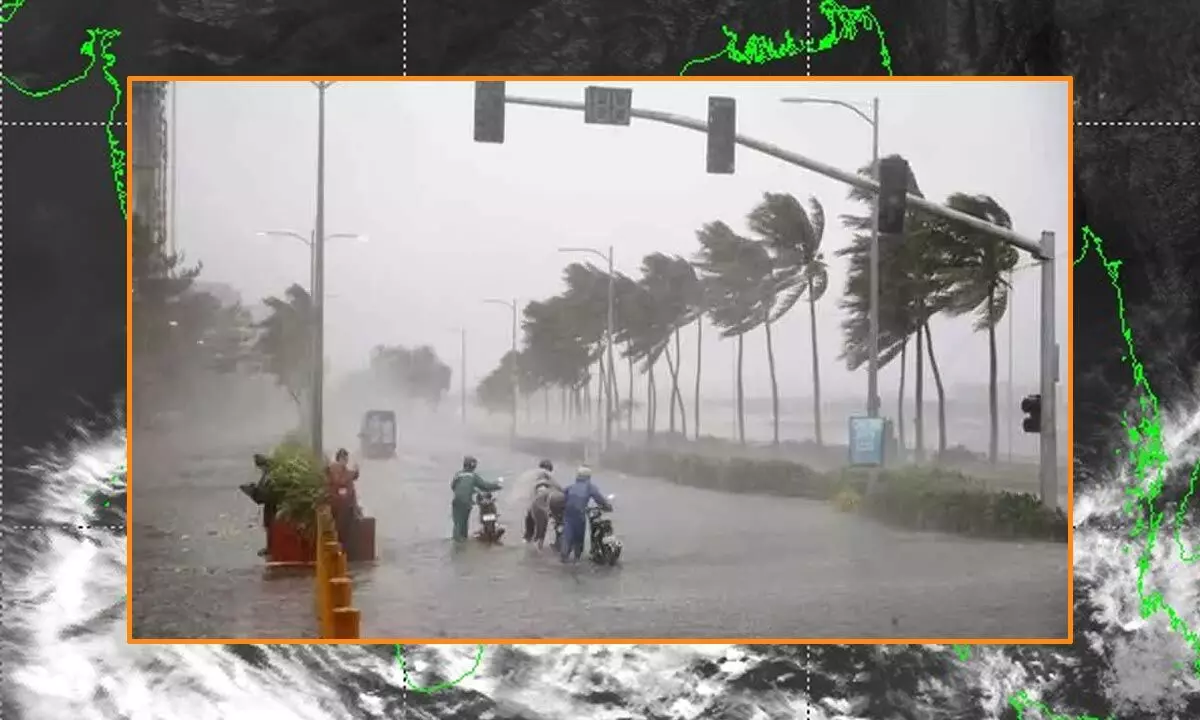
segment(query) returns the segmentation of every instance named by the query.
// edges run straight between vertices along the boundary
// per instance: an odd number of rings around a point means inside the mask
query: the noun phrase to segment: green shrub
[[[1026,493],[989,492],[987,483],[956,470],[937,466],[914,466],[878,471],[875,484],[870,482],[871,473],[861,468],[845,468],[823,473],[803,464],[783,459],[758,459],[742,456],[722,457],[712,452],[691,452],[681,443],[662,443],[653,447],[612,447],[604,454],[603,467],[633,475],[658,477],[687,486],[723,491],[828,500],[843,511],[858,512],[888,524],[916,530],[947,532],[976,537],[1017,538],[1065,541],[1069,530],[1064,512],[1043,508],[1037,497]],[[572,448],[570,443],[524,440],[525,451],[548,457],[561,457]]]
[[[291,523],[305,536],[311,538],[315,529],[317,507],[327,500],[325,477],[322,467],[308,447],[295,443],[283,443],[276,448],[269,459],[269,470],[267,476],[267,489],[278,502],[277,517]]]
[[[890,524],[920,530],[940,531],[979,537],[1004,538],[1027,538],[1065,542],[1068,531],[1065,512],[1044,508],[1037,497],[1027,493],[989,492],[984,484],[951,471],[922,472],[907,469],[900,472],[883,472],[874,490],[866,495],[862,507],[863,513]]]

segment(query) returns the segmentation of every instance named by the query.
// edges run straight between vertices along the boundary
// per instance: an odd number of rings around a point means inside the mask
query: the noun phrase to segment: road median
[[[673,483],[715,491],[813,499],[831,502],[842,511],[854,512],[894,526],[917,530],[953,533],[970,537],[1065,542],[1068,537],[1068,521],[1062,509],[1046,509],[1034,494],[991,489],[986,481],[949,468],[927,465],[881,470],[876,483],[870,483],[867,471],[842,467],[821,471],[794,459],[720,455],[711,448],[694,450],[681,443],[673,447],[615,445],[601,456],[598,466],[632,475],[660,477]],[[589,461],[587,441],[523,437],[512,440],[512,449],[532,455],[574,462]]]

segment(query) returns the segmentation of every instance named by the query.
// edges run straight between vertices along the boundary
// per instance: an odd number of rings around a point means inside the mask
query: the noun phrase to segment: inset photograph
[[[129,82],[129,638],[130,642],[583,643],[765,642],[1068,643],[1072,633],[1071,79],[672,79],[301,79],[135,78]]]

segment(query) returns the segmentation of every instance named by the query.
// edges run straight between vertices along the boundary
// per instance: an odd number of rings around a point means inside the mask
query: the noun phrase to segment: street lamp
[[[461,338],[460,357],[460,364],[461,422],[465,426],[467,418],[466,353],[466,330],[464,326],[461,328],[449,328],[460,333]]]
[[[315,230],[310,232],[309,238],[295,231],[279,229],[281,230],[274,230],[261,231],[254,233],[260,237],[283,237],[297,240],[308,246],[310,250],[310,283],[308,288],[309,292],[313,292],[316,267],[315,258],[315,244],[313,240],[315,236]],[[353,233],[339,233],[326,236],[326,241],[341,238],[355,239],[362,243],[368,242],[367,236]]]
[[[512,361],[512,419],[510,432],[511,438],[515,440],[517,432],[517,426],[519,371],[517,364],[517,302],[515,298],[511,301],[493,298],[484,300],[485,303],[502,305],[510,308],[512,313],[512,337],[511,341]]]
[[[607,261],[608,278],[606,332],[605,339],[608,371],[609,377],[603,378],[600,387],[606,398],[604,450],[611,446],[613,417],[613,399],[611,383],[615,372],[613,356],[613,340],[615,279],[613,253],[613,246],[610,245],[606,254],[595,248],[583,247],[560,247],[557,251],[565,253],[585,253],[593,255]]]
[[[878,227],[879,195],[877,191],[873,197],[873,215],[869,265],[869,351],[868,374],[868,416],[877,418],[879,414],[878,380],[879,362],[879,254]],[[782,97],[781,102],[793,104],[823,104],[840,106],[853,112],[872,127],[872,173],[878,176],[879,148],[879,98],[872,98],[870,115],[853,103],[837,100],[807,97]]]

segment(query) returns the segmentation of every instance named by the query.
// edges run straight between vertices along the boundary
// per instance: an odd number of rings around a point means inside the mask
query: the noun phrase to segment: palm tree
[[[791,194],[765,193],[762,201],[748,216],[749,227],[766,243],[772,254],[776,286],[774,291],[782,298],[772,314],[771,321],[776,321],[790,311],[801,297],[807,297],[810,317],[815,435],[817,445],[823,445],[822,431],[818,342],[815,305],[824,295],[828,287],[828,269],[820,249],[825,225],[825,212],[816,198],[810,198],[810,211],[806,212],[804,206]]]
[[[656,306],[656,300],[646,282],[619,277],[618,284],[617,306],[620,310],[621,321],[616,330],[615,342],[624,345],[623,356],[631,365],[643,362],[642,372],[647,375],[646,432],[648,441],[653,441],[656,426],[657,402],[657,390],[653,368],[666,346],[664,334],[659,326],[660,313]],[[629,397],[631,414],[633,394],[631,369]],[[629,423],[632,428],[632,415]]]
[[[650,341],[660,340],[665,346],[663,351],[672,380],[670,399],[670,433],[675,432],[675,411],[678,406],[683,436],[687,436],[685,407],[679,387],[679,375],[682,363],[680,348],[680,329],[692,321],[694,310],[694,300],[698,287],[698,280],[694,269],[688,261],[682,258],[653,252],[642,259],[642,283],[652,301],[651,334]],[[675,352],[671,353],[670,342],[674,340]]]
[[[989,461],[996,464],[998,455],[998,415],[996,327],[1007,311],[1010,289],[1006,276],[1017,264],[1020,258],[1017,250],[993,236],[976,231],[959,223],[941,223],[939,228],[949,243],[946,274],[951,285],[948,312],[956,316],[975,312],[974,330],[988,332],[989,354],[989,410],[990,418]],[[958,194],[948,197],[947,206],[1006,228],[1012,228],[1011,216],[991,196]]]
[[[608,274],[589,263],[573,263],[564,270],[566,290],[561,296],[573,321],[575,338],[589,349],[590,364],[598,365],[598,385],[606,388],[615,401],[614,374],[605,370],[606,363],[604,349],[607,311]],[[598,392],[597,403],[603,399]]]
[[[531,366],[531,370],[548,385],[556,385],[561,389],[563,420],[567,420],[568,413],[574,418],[578,409],[578,390],[588,382],[587,369],[590,363],[590,350],[575,333],[574,319],[569,302],[561,295],[548,300],[528,303],[523,310],[523,332],[527,358],[525,362]]]
[[[710,308],[711,290],[707,281],[696,276],[696,281],[692,289],[691,295],[688,301],[689,311],[694,317],[694,322],[696,330],[696,368],[694,388],[694,417],[693,430],[694,438],[699,442],[701,435],[701,405],[700,398],[704,319]]]
[[[765,244],[736,235],[724,222],[707,223],[696,233],[702,247],[697,255],[696,266],[712,290],[710,316],[716,326],[721,329],[721,337],[738,337],[738,367],[737,400],[739,423],[739,442],[745,444],[743,369],[743,335],[761,324],[765,331],[772,390],[774,430],[773,441],[779,443],[779,416],[778,395],[771,329],[771,312],[775,304],[775,290],[772,260]]]
[[[909,338],[915,336],[916,362],[915,392],[916,408],[916,457],[919,462],[924,460],[924,356],[928,350],[939,397],[939,448],[944,451],[946,445],[945,394],[929,331],[929,319],[947,308],[949,283],[943,271],[945,263],[945,244],[937,233],[931,231],[937,224],[924,213],[911,208],[907,214],[903,241],[880,243],[880,338],[880,368],[899,355],[902,361],[898,418],[901,445],[904,446],[904,365]],[[842,356],[852,370],[868,360],[869,261],[870,235],[874,217],[869,215],[841,215],[841,222],[856,234],[850,246],[837,251],[837,255],[849,258],[850,266],[845,295],[840,305],[849,313],[843,324],[846,339]],[[854,187],[848,194],[851,199],[866,203],[871,202],[871,194]],[[914,175],[910,172],[907,189],[910,194],[923,197]],[[858,171],[869,178],[875,175],[874,168],[867,166]]]

